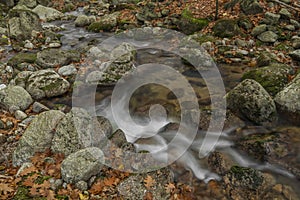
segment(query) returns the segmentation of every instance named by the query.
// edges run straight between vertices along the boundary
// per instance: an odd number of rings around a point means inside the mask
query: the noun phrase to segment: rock
[[[275,63],[277,62],[276,57],[277,56],[275,56],[269,52],[265,51],[261,53],[257,59],[257,65],[258,67],[267,66],[271,64],[271,63]]]
[[[55,71],[49,69],[47,70],[40,70],[35,72],[31,75],[29,77],[26,83],[26,90],[31,94],[34,99],[40,99],[46,97],[48,97],[47,98],[61,95],[67,92],[70,86],[69,82],[67,81],[56,73]]]
[[[92,146],[100,148],[106,144],[107,138],[106,134],[111,130],[111,126],[100,126],[96,119],[91,116],[85,109],[73,107],[71,111],[68,113],[66,115],[57,126],[54,137],[52,142],[53,144],[51,148],[53,152],[64,153],[65,155],[69,155],[81,149]]]
[[[37,3],[36,0],[20,0],[18,3],[18,5],[24,5],[29,8],[33,8],[36,7]]]
[[[295,124],[299,123],[300,117],[300,74],[298,74],[294,79],[294,80],[287,85],[283,90],[276,94],[275,99],[274,99],[279,110],[288,117],[287,119],[292,122],[297,123]]]
[[[28,79],[33,73],[34,72],[28,71],[21,71],[23,72],[19,72],[14,79],[10,81],[10,85],[14,85],[19,86],[25,88],[26,88],[26,83]]]
[[[224,38],[225,37],[232,37],[239,34],[240,32],[240,30],[238,26],[236,21],[231,19],[222,19],[217,21],[213,28],[213,32],[215,36]]]
[[[7,138],[7,136],[3,134],[0,134],[0,145],[4,144],[6,142]],[[4,128],[4,124],[0,126],[0,129],[3,129]],[[1,120],[0,124],[2,122],[3,123]]]
[[[296,29],[294,25],[287,25],[283,27],[285,29],[291,31],[295,31]]]
[[[125,143],[127,143],[126,137],[123,131],[119,129],[117,130],[113,133],[111,139],[110,137],[110,142],[117,147],[121,148]]]
[[[105,15],[98,21],[94,22],[89,25],[87,29],[90,31],[96,32],[105,31],[110,31],[117,26],[117,22],[118,16],[121,14],[118,12],[113,12],[115,13]]]
[[[245,73],[244,74],[242,78],[243,80],[248,79],[252,79],[256,81],[261,84],[264,88],[270,95],[274,96],[286,86],[288,82],[288,76],[292,74],[294,70],[292,66],[287,65],[283,64],[272,64],[272,65],[251,70]]]
[[[40,23],[38,15],[33,12],[29,10],[25,10],[11,9],[9,13],[9,19],[8,23],[9,29],[9,37],[18,41],[23,41],[29,39],[31,39],[31,35],[32,31],[41,31],[42,29],[41,23]]]
[[[49,109],[49,108],[42,104],[38,102],[34,102],[32,107],[32,111],[36,113],[40,113],[46,111],[50,110]]]
[[[149,191],[152,195],[152,199],[158,200],[166,200],[170,199],[170,194],[169,192],[165,190],[165,186],[169,183],[173,182],[173,176],[171,171],[167,168],[162,168],[162,169],[142,174],[133,175],[122,181],[117,187],[117,189],[119,193],[122,197],[122,199],[129,200],[135,200],[144,199],[146,196]],[[153,179],[154,183],[149,189],[146,188],[143,182],[149,176]]]
[[[263,21],[265,24],[274,25],[278,24],[280,17],[280,15],[279,14],[269,13],[271,12],[266,12],[265,15],[265,17]]]
[[[251,35],[255,36],[259,35],[267,30],[267,25],[266,24],[262,24],[262,25],[257,26],[252,30]]]
[[[211,170],[219,175],[223,175],[227,173],[231,168],[232,167],[237,164],[229,157],[229,156],[221,152],[217,151],[211,153],[208,158],[208,165]]]
[[[11,58],[9,60],[7,64],[13,67],[18,68],[19,65],[23,63],[31,63],[31,64],[35,63],[37,56],[35,53],[19,53],[17,54]]]
[[[193,15],[188,9],[184,9],[182,12],[181,17],[178,23],[178,26],[181,31],[186,34],[191,34],[197,31],[199,31],[204,28],[204,27],[208,25],[208,20],[206,19],[200,19],[193,17]]]
[[[6,87],[13,77],[14,75],[15,77],[15,72],[14,68],[8,65],[4,64],[0,64],[0,75],[1,73],[0,80],[0,90]]]
[[[293,36],[292,39],[292,44],[293,48],[298,49],[300,49],[300,37],[298,36]]]
[[[44,5],[37,5],[32,11],[38,15],[40,19],[47,22],[55,20],[57,20],[61,19],[64,15],[64,14],[57,10],[53,8],[42,6]]]
[[[63,76],[68,76],[77,74],[77,70],[73,64],[69,64],[71,65],[62,66],[64,67],[59,68],[58,73],[59,74]]]
[[[261,162],[266,162],[275,165],[279,166],[285,169],[289,172],[293,174],[299,179],[300,175],[300,160],[299,156],[292,156],[294,155],[298,155],[300,150],[299,148],[300,146],[299,127],[293,127],[281,127],[277,128],[271,132],[264,133],[256,132],[254,134],[248,135],[242,138],[236,143],[236,147],[241,150],[245,152],[253,158]]]
[[[86,191],[88,188],[88,183],[84,181],[80,181],[76,183],[75,186],[76,188],[82,191]]]
[[[53,132],[57,124],[63,117],[64,113],[54,110],[50,110],[52,111],[47,111],[40,114],[34,118],[28,127],[25,131],[19,142],[17,149],[13,152],[13,166],[19,166],[23,163],[27,161],[30,157],[34,155],[35,152],[43,152],[47,149],[51,147],[51,143],[53,136]]]
[[[61,172],[62,178],[65,182],[74,184],[80,182],[78,181],[83,181],[87,182],[91,177],[100,173],[103,165],[105,161],[104,158],[103,152],[98,148],[94,147],[89,147],[76,152],[71,154],[62,162],[61,167]]]
[[[245,0],[241,1],[240,5],[243,12],[247,15],[253,15],[258,14],[263,12],[263,8],[257,0]]]
[[[13,7],[15,5],[14,0],[0,0],[0,3],[5,5],[9,7]]]
[[[298,28],[296,29],[300,28],[300,23],[297,21],[293,19],[290,19],[290,23],[296,27],[294,28]]]
[[[277,41],[278,37],[278,35],[272,31],[267,31],[265,32],[264,32],[257,36],[258,39],[263,42],[269,43],[273,43]]]
[[[298,61],[300,61],[300,49],[298,49],[296,50],[289,53],[289,54],[293,60]]]
[[[15,111],[14,115],[17,120],[25,120],[23,119],[27,118],[27,114],[20,110],[16,110],[18,111]]]
[[[69,51],[57,49],[53,49],[49,48],[51,49],[46,49],[42,51],[37,53],[37,58],[36,63],[42,67],[43,68],[51,68],[59,66],[67,65],[71,63],[72,62],[78,62],[80,59],[80,54],[77,52],[73,51]]]
[[[47,46],[50,48],[57,48],[61,47],[61,43],[57,42],[52,42],[54,43],[51,43]]]
[[[238,23],[239,27],[240,27],[248,31],[248,30],[252,29],[253,25],[251,21],[246,17],[240,17],[238,21]]]
[[[283,19],[289,19],[293,16],[292,15],[286,8],[281,8],[281,11],[280,9],[279,13]]]
[[[234,112],[238,114],[247,118],[257,124],[262,124],[275,121],[277,117],[277,114],[275,104],[272,98],[267,92],[260,84],[255,81],[250,79],[246,79],[239,84],[226,95],[228,107],[230,109]]]
[[[33,43],[32,43],[28,40],[26,40],[24,46],[24,48],[31,49],[35,48],[34,47]]]
[[[91,24],[90,18],[88,16],[84,15],[80,15],[76,18],[75,22],[75,26],[80,27],[82,27],[87,26]]]
[[[7,110],[13,111],[20,110],[24,111],[26,109],[31,105],[33,101],[29,93],[23,88],[19,86],[9,86],[1,90],[0,91],[0,107],[1,107]]]

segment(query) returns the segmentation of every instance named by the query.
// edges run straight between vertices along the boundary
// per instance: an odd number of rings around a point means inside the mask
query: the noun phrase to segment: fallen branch
[[[278,0],[269,0],[271,1],[282,5],[289,8],[297,11],[300,12],[300,9],[294,7],[285,3]],[[296,6],[298,7],[297,4]]]

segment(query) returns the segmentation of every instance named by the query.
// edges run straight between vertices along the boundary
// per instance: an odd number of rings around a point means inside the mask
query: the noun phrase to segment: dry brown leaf
[[[150,175],[146,175],[148,176],[144,179],[144,184],[147,189],[150,190],[151,188],[156,182]]]

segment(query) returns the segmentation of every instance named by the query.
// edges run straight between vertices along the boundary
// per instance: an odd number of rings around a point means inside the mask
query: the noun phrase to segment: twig
[[[285,3],[278,0],[270,0],[276,3],[280,4],[289,8],[297,11],[300,12],[300,10],[299,9]]]

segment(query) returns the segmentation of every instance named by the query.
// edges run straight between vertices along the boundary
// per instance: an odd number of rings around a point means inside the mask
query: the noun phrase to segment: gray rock
[[[17,110],[14,114],[15,118],[18,120],[25,120],[23,119],[27,118],[27,114],[20,110]]]
[[[82,191],[86,191],[88,189],[88,185],[87,182],[83,181],[80,181],[76,183],[75,186],[76,188]]]
[[[92,117],[85,109],[79,108],[74,107],[60,122],[57,127],[55,133],[52,143],[53,143],[52,148],[53,152],[65,153],[63,154],[68,155],[81,149],[92,146],[101,148],[105,143],[106,145],[107,138],[105,134],[111,129],[111,127],[103,126],[97,122],[97,119]]]
[[[56,73],[55,71],[51,70],[41,70],[34,72],[28,79],[26,83],[26,90],[31,94],[34,99],[40,99],[46,97],[51,97],[61,95],[67,92],[70,86],[69,82],[67,81]]]
[[[293,80],[292,82],[288,84],[285,88],[276,95],[274,101],[275,99],[276,104],[280,111],[284,113],[285,115],[289,116],[288,120],[293,122],[297,124],[298,122],[299,124],[300,116],[300,74],[298,74]]]
[[[257,37],[260,41],[269,43],[273,43],[277,41],[278,37],[278,35],[272,31],[267,31],[265,32],[264,32],[258,35]]]
[[[228,19],[220,19],[222,20],[218,20],[213,28],[214,35],[220,37],[224,38],[225,37],[232,37],[239,34],[240,32],[240,30],[237,24],[237,22],[236,20]]]
[[[18,5],[24,5],[29,8],[34,8],[37,4],[36,0],[20,0],[18,3]]]
[[[267,30],[267,25],[266,24],[262,24],[262,25],[257,26],[252,30],[251,35],[255,36],[259,35]]]
[[[10,81],[10,85],[14,85],[19,86],[25,88],[26,88],[26,84],[28,79],[33,73],[34,72],[27,71],[23,71],[19,73],[18,73],[14,79]]]
[[[34,118],[28,127],[25,131],[19,142],[17,149],[13,152],[13,166],[19,166],[23,163],[27,161],[30,157],[34,155],[35,152],[42,152],[51,147],[51,143],[53,136],[53,132],[55,128],[58,123],[63,117],[64,113],[54,110],[50,110],[52,111],[47,111],[40,114]]]
[[[40,5],[39,5],[35,7],[32,11],[38,15],[40,19],[47,22],[50,21],[61,19],[64,15],[64,14],[57,10],[53,8],[47,7]]]
[[[289,80],[288,79],[288,75],[292,75],[295,69],[291,66],[283,64],[272,64],[272,65],[251,70],[245,73],[244,74],[242,78],[243,80],[246,79],[252,79],[256,81],[261,84],[264,88],[270,95],[274,96],[286,86]]]
[[[110,31],[117,26],[117,22],[118,16],[121,14],[118,12],[113,12],[115,13],[105,15],[101,17],[101,19],[92,23],[88,26],[88,30],[91,31],[95,32],[104,31]]]
[[[291,42],[292,40],[292,44],[293,48],[298,49],[300,49],[300,37],[298,36],[293,36]]]
[[[15,5],[14,0],[0,0],[0,4],[1,3],[9,7],[13,7]]]
[[[14,107],[16,109],[13,111],[18,110],[24,110],[28,108],[33,102],[33,101],[29,93],[23,88],[19,86],[9,86],[1,90],[0,91],[0,107],[1,107],[7,110],[10,110],[11,107]]]
[[[293,16],[292,15],[286,8],[281,8],[281,11],[280,9],[279,14],[283,17],[281,18],[289,19]]]
[[[229,109],[241,116],[243,116],[254,122],[258,124],[262,124],[275,121],[277,117],[277,114],[275,104],[272,98],[264,88],[258,83],[254,80],[246,79],[239,84],[226,95],[228,106]]]
[[[290,23],[296,27],[294,28],[298,28],[296,29],[300,28],[300,24],[297,20],[291,19],[290,18]]]
[[[237,164],[227,155],[221,152],[217,151],[216,151],[212,153],[211,153],[208,158],[208,165],[212,171],[218,174],[219,175],[223,175],[228,172],[231,168],[232,167]]]
[[[261,53],[257,59],[257,65],[258,67],[267,66],[274,62],[276,63],[277,62],[276,57],[276,56],[269,52],[265,51]]]
[[[0,121],[0,129],[4,129],[6,127],[5,123],[1,120]]]
[[[84,181],[87,182],[91,177],[100,173],[103,165],[105,161],[103,152],[98,148],[94,147],[90,147],[81,150],[69,155],[62,163],[61,166],[61,170],[62,178],[65,182],[70,183],[76,183],[80,181]]]
[[[87,25],[91,24],[90,18],[88,16],[84,15],[80,15],[76,18],[75,22],[75,26],[80,27],[89,26]]]
[[[49,109],[49,108],[42,104],[38,102],[34,102],[32,107],[32,111],[36,113],[40,113],[44,111],[48,111]]]
[[[283,27],[285,29],[291,31],[295,31],[296,29],[294,25],[287,25]]]
[[[7,136],[3,134],[0,134],[0,145],[4,144],[6,142],[7,138]],[[3,126],[0,126],[0,129],[3,129],[1,127]],[[2,123],[3,123],[3,122],[2,121]]]
[[[257,0],[245,0],[241,1],[240,5],[243,12],[248,15],[256,14],[261,13],[263,12],[263,8]]]
[[[279,14],[269,13],[271,12],[266,12],[265,15],[264,23],[272,25],[274,25],[278,24],[280,17],[280,15]]]
[[[51,49],[46,49],[42,51],[37,53],[37,56],[36,63],[42,67],[43,68],[51,68],[59,66],[67,65],[71,63],[72,62],[76,62],[80,60],[80,55],[78,52],[59,50],[61,49],[55,49],[49,48]]]
[[[25,9],[20,10],[16,9],[12,9],[9,14],[9,19],[8,23],[9,27],[9,37],[18,41],[23,41],[27,39],[31,39],[31,35],[32,31],[41,31],[42,29],[41,23],[40,23],[38,15],[37,15],[33,12],[29,10],[23,10]]]
[[[296,61],[300,61],[300,49],[296,49],[298,50],[293,51],[290,53],[289,54],[292,58],[292,59]]]
[[[72,75],[77,74],[77,70],[73,64],[69,64],[71,65],[62,66],[64,67],[59,68],[58,73],[59,74],[63,76],[68,76]]]

